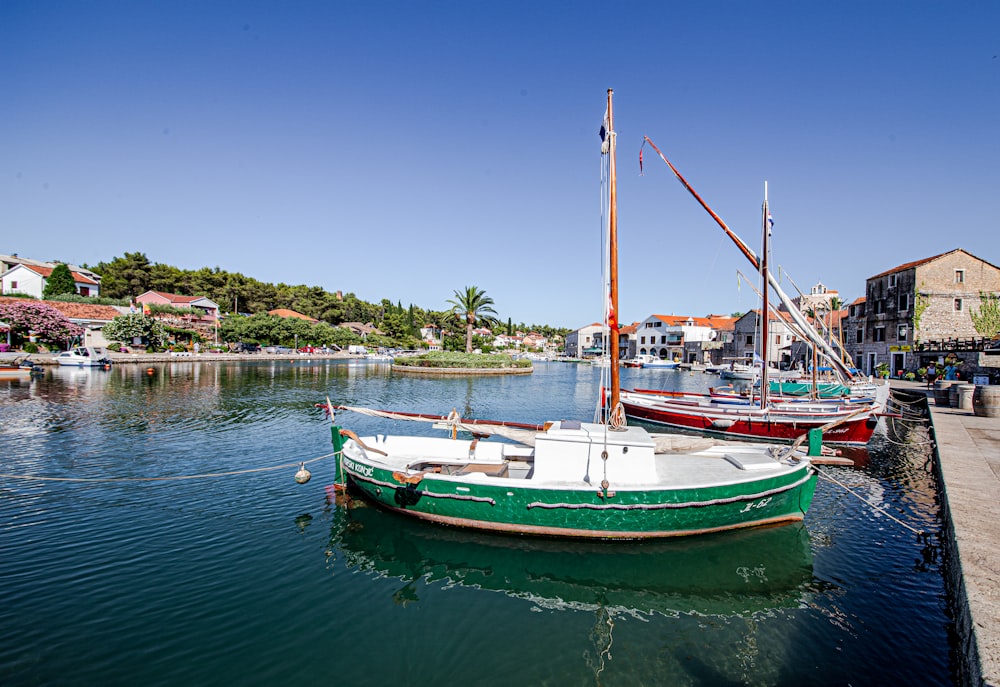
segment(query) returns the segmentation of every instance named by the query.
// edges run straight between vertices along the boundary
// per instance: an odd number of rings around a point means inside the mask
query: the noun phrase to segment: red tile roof
[[[870,279],[874,279],[894,273],[917,267],[937,259],[947,254],[947,253],[941,254],[919,260],[906,263],[868,278]]]
[[[100,321],[108,321],[122,314],[119,310],[112,306],[81,303],[60,302],[52,301],[42,301],[61,312],[67,317],[71,319],[80,319]]]
[[[906,263],[889,270],[879,273],[867,279],[875,279],[895,273],[920,266],[956,252],[961,252],[996,268],[996,266],[969,253],[963,249],[959,248],[937,255],[919,260]]]
[[[25,264],[21,263],[23,267],[32,271],[46,279],[49,278],[52,272],[53,268]],[[71,270],[71,275],[76,283],[95,285],[99,285],[98,282],[80,273]]]
[[[724,329],[728,328],[735,323],[736,318],[718,315],[711,315],[707,317],[676,316],[672,315],[660,315],[656,314],[652,316],[662,321],[669,326],[684,326],[690,320],[694,326],[707,327],[717,329]]]
[[[270,315],[285,318],[299,318],[314,323],[318,322],[318,320],[292,310],[283,308],[279,308],[268,311],[267,315]]]
[[[41,302],[59,311],[68,318],[75,319],[101,321],[108,321],[122,314],[118,309],[112,306],[81,303],[76,303],[53,301],[39,301],[28,298],[16,298],[0,296],[0,302],[24,301],[33,302]]]
[[[203,296],[187,296],[156,291],[151,291],[148,293],[153,293],[161,297],[166,299],[172,303],[177,303],[188,304],[194,301],[204,298]]]

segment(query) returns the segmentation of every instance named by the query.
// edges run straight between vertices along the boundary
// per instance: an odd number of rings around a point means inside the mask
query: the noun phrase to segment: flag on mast
[[[609,153],[610,139],[610,130],[609,113],[606,107],[606,109],[599,133],[602,143],[601,151],[603,155]]]

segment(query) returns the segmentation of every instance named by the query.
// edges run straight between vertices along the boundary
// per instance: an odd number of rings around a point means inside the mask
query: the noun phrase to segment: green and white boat
[[[598,422],[558,421],[539,427],[513,427],[501,423],[397,414],[366,409],[347,408],[391,418],[438,421],[451,435],[445,438],[397,435],[360,437],[335,425],[333,431],[338,486],[353,488],[384,508],[439,524],[506,532],[561,537],[620,539],[654,538],[696,534],[801,520],[807,511],[815,490],[816,473],[809,459],[797,447],[731,443],[697,437],[651,434],[641,427],[627,427],[620,399],[619,368],[612,364],[608,412]],[[613,127],[612,94],[609,89],[601,149],[607,166],[609,266],[607,314],[611,360],[618,360],[617,289],[617,221],[615,181],[615,135]],[[520,445],[483,439],[497,434],[520,441]],[[818,442],[811,437],[811,452],[818,450]],[[331,418],[336,409],[328,402]]]

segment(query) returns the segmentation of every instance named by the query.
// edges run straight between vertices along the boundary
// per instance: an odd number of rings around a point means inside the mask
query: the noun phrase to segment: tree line
[[[372,324],[393,340],[418,339],[421,327],[431,324],[445,331],[455,327],[466,328],[467,317],[457,321],[452,310],[435,310],[383,299],[378,304],[364,301],[352,293],[330,292],[318,286],[295,285],[266,283],[238,273],[224,271],[218,267],[187,270],[160,263],[152,263],[143,252],[126,253],[122,256],[94,265],[83,265],[101,276],[101,295],[108,298],[132,300],[146,291],[152,290],[181,295],[206,297],[219,305],[222,312],[260,315],[274,309],[286,308],[332,325],[353,322]],[[566,335],[571,330],[542,324],[515,323],[509,318],[506,325],[493,320],[495,334],[533,331],[548,337]]]

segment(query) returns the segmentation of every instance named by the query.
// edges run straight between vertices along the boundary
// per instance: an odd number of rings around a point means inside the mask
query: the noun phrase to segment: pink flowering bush
[[[12,334],[23,339],[27,339],[30,331],[34,333],[41,341],[62,346],[71,338],[83,334],[83,328],[72,323],[68,318],[55,308],[37,301],[16,301],[0,303],[0,319],[10,325]]]

